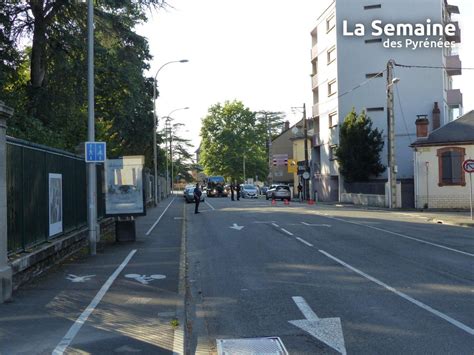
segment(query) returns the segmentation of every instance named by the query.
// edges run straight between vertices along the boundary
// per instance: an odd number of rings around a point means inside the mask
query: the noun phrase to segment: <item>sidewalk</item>
[[[422,219],[428,222],[465,227],[474,227],[474,220],[471,220],[470,211],[463,211],[441,210],[431,211],[411,209],[397,209],[393,210],[386,208],[365,206],[334,202],[318,202],[313,206],[330,206],[336,208],[348,208],[368,210],[392,212],[404,215],[408,215]]]
[[[169,198],[162,201],[157,208],[148,209],[147,216],[136,219],[137,240],[133,242],[108,244],[103,251],[95,256],[76,256],[57,266],[31,283],[24,286],[14,293],[12,302],[0,305],[0,354],[50,354],[62,344],[66,344],[65,353],[89,353],[93,354],[136,353],[170,354],[182,351],[183,345],[182,318],[184,297],[181,291],[182,261],[183,206],[180,199]]]

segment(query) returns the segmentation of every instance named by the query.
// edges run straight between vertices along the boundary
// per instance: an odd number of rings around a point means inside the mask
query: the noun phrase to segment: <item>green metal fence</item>
[[[7,137],[7,172],[8,252],[19,252],[87,225],[86,165],[83,157],[60,150],[9,137]],[[51,236],[49,228],[50,220],[49,174],[62,174],[62,232]],[[104,216],[105,204],[102,187],[103,175],[103,165],[97,165],[98,195],[98,214],[100,218]]]

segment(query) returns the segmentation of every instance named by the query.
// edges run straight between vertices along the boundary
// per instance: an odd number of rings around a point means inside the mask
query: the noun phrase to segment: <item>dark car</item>
[[[225,180],[223,176],[210,176],[207,180],[207,196],[210,197],[226,197],[228,196],[228,192],[225,188]]]

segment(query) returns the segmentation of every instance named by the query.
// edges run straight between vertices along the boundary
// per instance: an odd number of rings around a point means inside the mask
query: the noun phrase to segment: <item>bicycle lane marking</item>
[[[107,280],[103,285],[92,301],[76,320],[62,339],[53,351],[52,354],[55,355],[62,355],[74,339],[91,314],[100,302],[107,292],[112,285],[115,280],[122,271],[130,261],[137,251],[137,249],[133,249],[128,255],[120,265],[114,272]]]

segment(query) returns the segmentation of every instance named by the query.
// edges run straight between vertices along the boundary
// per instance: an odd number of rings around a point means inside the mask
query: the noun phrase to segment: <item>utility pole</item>
[[[306,115],[306,107],[304,102],[303,107],[303,118],[304,140],[304,146],[305,168],[305,173],[308,172],[309,174],[309,164],[308,143],[308,131]],[[309,198],[309,179],[303,179],[304,185],[304,198],[307,199]]]
[[[245,184],[246,182],[246,159],[245,154],[244,152],[243,159],[243,178]]]
[[[95,128],[94,97],[94,24],[93,19],[94,15],[93,4],[93,0],[88,0],[88,142],[95,142]],[[96,255],[97,231],[97,203],[96,199],[97,193],[97,188],[96,165],[92,162],[87,162],[88,178],[87,182],[88,210],[89,247],[91,255]]]
[[[267,112],[264,113],[265,117],[265,120],[267,124],[268,138],[268,151],[269,181],[269,185],[270,187],[273,182],[273,178],[272,163],[271,149],[272,151],[272,140],[271,127],[271,123]]]
[[[397,181],[396,172],[395,149],[395,135],[394,112],[394,103],[393,86],[396,82],[393,77],[393,70],[394,60],[390,59],[387,64],[387,119],[388,141],[388,145],[387,149],[388,155],[387,159],[388,163],[388,186],[389,194],[388,196],[389,208],[393,209],[397,207]]]
[[[173,179],[174,174],[174,170],[173,153],[173,136],[171,126],[170,128],[170,154],[171,172],[171,195],[173,195],[174,177]]]

